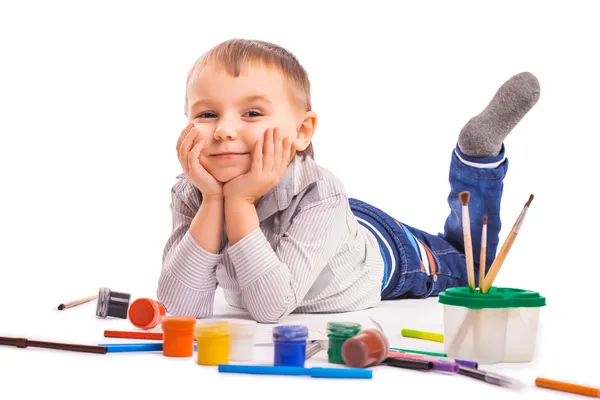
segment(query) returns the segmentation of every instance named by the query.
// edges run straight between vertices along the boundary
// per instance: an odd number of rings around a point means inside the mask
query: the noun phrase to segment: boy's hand
[[[278,184],[281,177],[288,166],[290,159],[293,140],[288,137],[282,138],[279,128],[268,128],[264,134],[264,138],[257,141],[253,153],[253,158],[251,168],[249,172],[243,175],[237,177],[226,183],[223,188],[223,193],[226,199],[240,200],[246,202],[254,204],[256,200],[269,192],[272,188]]]
[[[200,191],[204,198],[211,197],[223,197],[223,184],[215,179],[202,165],[199,160],[200,154],[205,142],[198,137],[198,132],[191,122],[181,133],[177,143],[177,151],[179,160],[185,175]]]

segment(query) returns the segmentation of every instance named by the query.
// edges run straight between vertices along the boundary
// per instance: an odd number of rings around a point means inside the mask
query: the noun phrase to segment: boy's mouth
[[[234,152],[225,152],[221,153],[216,153],[209,156],[218,159],[233,159],[247,155],[250,153]]]

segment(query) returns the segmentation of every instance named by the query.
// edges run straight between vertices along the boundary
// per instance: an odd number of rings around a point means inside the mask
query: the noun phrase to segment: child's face
[[[225,183],[238,176],[246,173],[250,170],[253,150],[257,141],[263,137],[267,129],[279,127],[282,137],[289,136],[293,139],[297,138],[298,128],[302,125],[305,114],[292,99],[290,90],[284,76],[275,69],[264,67],[249,67],[237,78],[229,75],[225,69],[208,65],[196,74],[189,82],[188,91],[188,118],[195,126],[199,133],[199,140],[206,140],[200,156],[200,161],[204,168],[219,181]],[[298,149],[295,141],[293,151]]]

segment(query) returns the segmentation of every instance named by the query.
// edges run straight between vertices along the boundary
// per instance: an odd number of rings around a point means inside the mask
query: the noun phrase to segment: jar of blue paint
[[[274,354],[274,366],[285,366],[304,367],[306,355],[306,349],[308,334],[308,327],[300,325],[284,325],[273,328]]]

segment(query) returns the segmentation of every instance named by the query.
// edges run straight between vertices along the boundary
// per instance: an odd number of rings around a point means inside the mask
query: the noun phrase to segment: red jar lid
[[[130,306],[128,313],[129,321],[135,326],[141,329],[150,329],[155,327],[160,324],[162,319],[166,314],[164,306],[159,302],[155,300],[147,298],[137,298]]]

